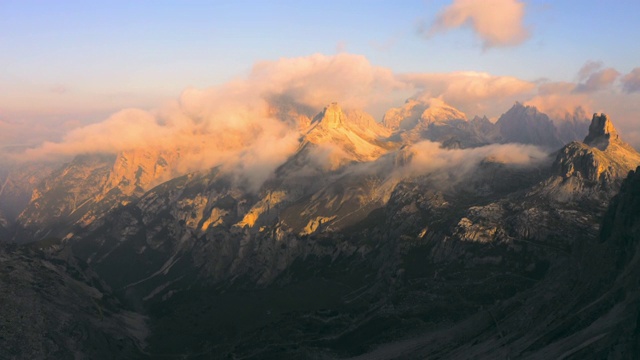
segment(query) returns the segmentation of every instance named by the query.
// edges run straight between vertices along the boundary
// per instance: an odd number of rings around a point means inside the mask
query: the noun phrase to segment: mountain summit
[[[312,124],[316,123],[326,128],[331,129],[339,128],[338,127],[345,122],[345,116],[341,108],[337,102],[333,102],[325,107],[322,112],[315,116],[312,122]]]
[[[559,138],[555,127],[552,121],[546,114],[539,112],[537,108],[532,106],[526,106],[516,101],[513,107],[500,117],[496,124],[498,126],[503,137],[506,142],[512,142],[537,145],[553,149],[558,149],[564,144]]]
[[[557,194],[556,198],[566,200],[577,194],[599,194],[606,203],[617,190],[623,178],[640,164],[640,154],[632,147],[620,139],[618,134],[613,124],[605,114],[594,114],[588,133],[583,142],[572,142],[563,147],[559,152],[554,163],[554,170],[556,174],[555,185],[547,187]]]
[[[444,123],[455,120],[467,120],[466,115],[438,98],[433,98],[426,100],[408,99],[402,107],[389,109],[385,114],[383,120],[384,125],[392,129],[413,130],[417,128],[421,129],[425,128],[434,123]]]
[[[609,146],[610,142],[620,142],[619,136],[614,126],[605,113],[600,114],[594,113],[588,134],[584,140],[584,143],[604,151]]]

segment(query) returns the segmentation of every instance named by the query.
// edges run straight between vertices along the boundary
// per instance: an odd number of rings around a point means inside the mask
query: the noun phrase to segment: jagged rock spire
[[[345,116],[337,102],[332,102],[331,104],[325,107],[323,111],[314,118],[313,122],[317,122],[321,125],[327,128],[336,128],[340,126],[343,122]]]
[[[602,113],[599,115],[595,112],[589,129],[589,133],[584,140],[585,144],[595,147],[601,150],[605,150],[612,141],[619,141],[619,136],[612,122],[608,118],[606,114]]]

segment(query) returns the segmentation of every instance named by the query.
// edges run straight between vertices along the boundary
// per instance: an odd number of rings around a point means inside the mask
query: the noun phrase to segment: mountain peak
[[[466,115],[445,102],[439,98],[431,98],[427,99],[423,98],[417,99],[411,99],[407,100],[403,106],[396,108],[389,109],[385,114],[383,120],[384,125],[392,129],[412,130],[418,127],[426,127],[434,123],[445,123],[452,120],[467,120]]]
[[[507,142],[513,142],[527,144],[532,144],[545,147],[552,149],[557,149],[564,145],[558,136],[557,130],[551,119],[545,114],[541,112],[534,106],[525,105],[517,101],[510,109],[499,118],[496,124],[500,130],[503,137]]]
[[[606,114],[602,113],[599,115],[594,112],[591,124],[589,127],[589,132],[584,141],[584,143],[602,150],[606,149],[609,145],[611,141],[619,141],[619,136],[613,124],[609,119]]]
[[[325,107],[322,112],[317,115],[313,120],[313,123],[317,123],[330,129],[339,127],[343,122],[344,124],[345,116],[341,108],[337,102],[333,102]]]
[[[428,124],[436,122],[445,122],[451,120],[467,120],[466,115],[460,111],[456,109],[442,100],[438,98],[433,98],[428,101],[427,100],[428,108],[422,113],[421,118],[424,122]]]

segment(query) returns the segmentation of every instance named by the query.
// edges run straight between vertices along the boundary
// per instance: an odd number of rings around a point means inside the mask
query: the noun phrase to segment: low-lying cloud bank
[[[536,82],[478,72],[396,74],[390,69],[373,65],[363,56],[342,53],[334,56],[317,55],[259,62],[246,77],[208,89],[188,89],[176,100],[157,110],[124,109],[100,122],[74,128],[58,141],[46,141],[21,153],[5,155],[15,160],[59,160],[83,153],[113,153],[140,148],[152,148],[161,151],[178,151],[180,155],[175,171],[182,173],[223,164],[228,170],[248,175],[255,186],[266,179],[298,148],[301,127],[328,103],[338,101],[343,108],[356,108],[374,112],[379,121],[384,110],[398,105],[408,96],[425,99],[438,98],[465,112],[467,116],[486,115],[495,119],[517,100],[537,107],[559,121],[578,108],[610,114],[623,137],[636,146],[640,145],[640,136],[636,123],[640,108],[640,72],[638,67],[627,75],[591,61],[578,71],[577,82]],[[443,166],[455,160],[447,157],[475,157],[486,150],[478,149],[434,153],[433,144],[415,145],[427,155],[417,155],[416,162],[423,156],[426,169],[444,155]],[[16,124],[0,120],[0,134],[6,126],[15,132]],[[1,138],[3,147],[8,146],[7,139]],[[489,149],[498,153],[503,147]]]
[[[450,149],[444,148],[438,143],[425,140],[391,153],[371,163],[358,165],[348,171],[352,173],[362,175],[375,174],[394,183],[403,179],[427,176],[433,186],[442,189],[447,189],[473,177],[483,164],[492,163],[515,167],[531,167],[550,161],[548,152],[538,146],[518,144],[493,144],[474,148],[460,149]]]

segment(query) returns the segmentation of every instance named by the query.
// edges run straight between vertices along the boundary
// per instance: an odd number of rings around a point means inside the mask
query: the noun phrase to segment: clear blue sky
[[[417,33],[420,23],[430,24],[450,1],[411,0],[294,1],[106,1],[0,0],[0,116],[19,116],[27,113],[45,115],[47,111],[60,113],[99,114],[124,106],[153,107],[165,99],[175,97],[187,86],[208,87],[248,73],[255,61],[311,55],[315,53],[334,54],[340,51],[364,55],[372,64],[389,68],[396,72],[445,72],[467,70],[512,76],[532,81],[543,77],[559,81],[575,81],[577,72],[588,60],[600,61],[624,74],[640,64],[640,20],[640,0],[527,1],[524,22],[532,37],[518,46],[483,50],[479,38],[468,28],[458,28],[426,38]]]

